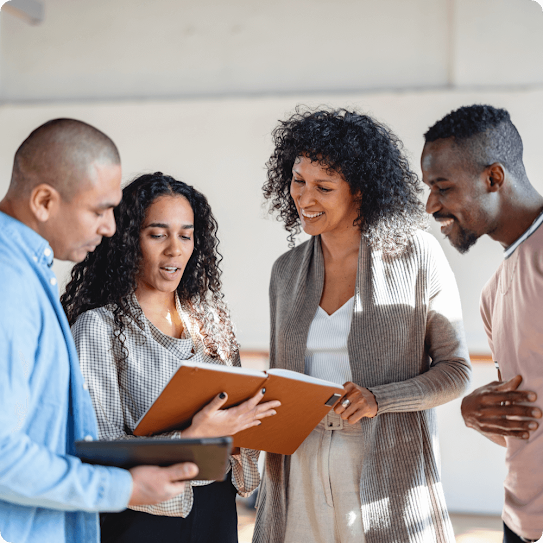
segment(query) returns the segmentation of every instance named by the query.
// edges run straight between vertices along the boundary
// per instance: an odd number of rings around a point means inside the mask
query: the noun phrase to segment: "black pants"
[[[524,540],[514,532],[504,523],[503,524],[504,530],[504,534],[503,543],[524,543]]]
[[[194,501],[192,510],[186,518],[161,516],[153,515],[128,509],[120,513],[108,513],[100,515],[101,535],[101,543],[238,543],[237,528],[236,493],[229,474],[226,480],[199,487],[193,487],[194,495]]]

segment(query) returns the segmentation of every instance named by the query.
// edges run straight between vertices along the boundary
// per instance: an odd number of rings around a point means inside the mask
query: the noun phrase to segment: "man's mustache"
[[[438,213],[437,212],[432,215],[435,220],[437,221],[442,220],[451,219],[455,220],[455,217],[451,215],[447,215]]]

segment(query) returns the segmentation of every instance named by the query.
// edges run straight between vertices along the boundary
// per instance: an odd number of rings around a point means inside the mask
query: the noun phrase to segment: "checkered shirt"
[[[184,323],[185,331],[181,339],[171,337],[163,333],[146,318],[133,294],[130,299],[131,310],[140,317],[142,328],[131,318],[124,328],[125,344],[128,354],[121,371],[117,372],[117,361],[121,359],[121,346],[114,336],[114,325],[113,314],[109,306],[83,312],[72,327],[72,331],[79,356],[82,372],[88,387],[97,417],[99,439],[108,440],[129,438],[140,439],[132,435],[137,423],[161,392],[182,361],[188,360],[209,363],[224,363],[206,354],[197,323],[192,320],[176,298],[177,310]],[[259,452],[242,448],[240,454],[231,456],[228,471],[232,470],[232,482],[241,496],[247,497],[255,490],[260,481],[257,463]],[[185,485],[184,493],[160,504],[148,506],[129,506],[133,509],[156,515],[185,517],[190,513],[193,503],[193,486],[208,485],[214,481],[192,481]],[[240,366],[239,354],[226,364]],[[156,437],[179,437],[179,432],[170,432]]]

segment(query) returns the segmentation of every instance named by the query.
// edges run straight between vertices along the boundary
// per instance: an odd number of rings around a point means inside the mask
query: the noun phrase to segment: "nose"
[[[182,243],[180,239],[176,236],[171,236],[167,245],[165,249],[165,254],[168,256],[177,256],[181,254],[182,250]]]
[[[305,208],[309,207],[315,203],[315,199],[313,191],[307,185],[303,185],[298,187],[294,190],[291,193],[295,201],[300,208]]]
[[[116,230],[116,226],[113,208],[107,210],[104,214],[104,220],[100,227],[98,231],[99,235],[106,237],[112,237]]]
[[[438,195],[431,190],[430,191],[426,205],[426,212],[430,214],[432,214],[436,212],[440,209],[441,209],[441,205],[439,201]]]

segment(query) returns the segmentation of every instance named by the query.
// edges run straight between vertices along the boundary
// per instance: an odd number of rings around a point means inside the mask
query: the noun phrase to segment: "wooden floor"
[[[498,516],[486,516],[459,514],[451,514],[452,521],[457,543],[502,543],[503,535],[501,518]],[[255,510],[246,508],[242,503],[238,502],[239,534],[239,543],[251,543],[254,526]]]

